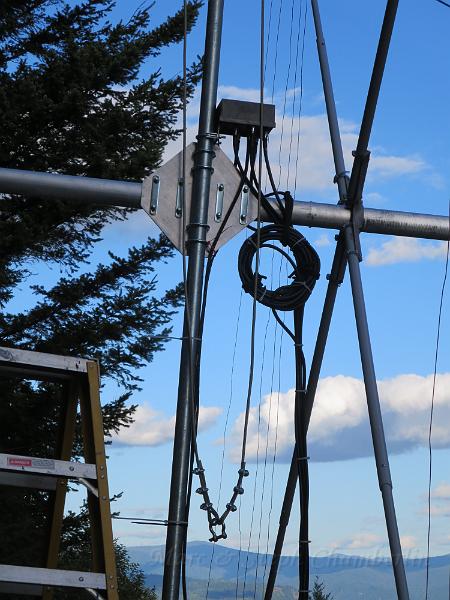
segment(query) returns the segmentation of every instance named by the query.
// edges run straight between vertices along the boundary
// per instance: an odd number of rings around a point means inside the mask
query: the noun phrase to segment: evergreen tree
[[[89,532],[88,514],[83,511],[78,515],[70,511],[66,519],[66,527],[63,534],[61,552],[61,567],[84,571],[89,569],[91,562],[91,546]],[[138,564],[132,562],[125,547],[121,544],[115,542],[116,563],[118,576],[118,585],[120,592],[120,600],[157,600],[156,592],[146,587],[144,575]],[[55,593],[55,600],[79,599],[79,591],[65,592],[59,591]]]
[[[161,25],[151,30],[151,4],[142,4],[127,21],[114,24],[108,20],[115,3],[108,0],[89,0],[67,3],[57,0],[3,0],[0,4],[0,166],[117,179],[139,180],[160,164],[165,143],[177,136],[176,121],[182,104],[183,82],[180,76],[165,80],[159,70],[141,79],[140,74],[145,61],[157,58],[164,47],[183,40],[184,12],[181,8]],[[155,337],[169,335],[171,317],[183,299],[181,286],[156,296],[155,267],[173,254],[166,238],[150,239],[140,248],[131,248],[125,256],[111,255],[104,265],[92,265],[90,259],[93,248],[100,242],[103,228],[110,223],[127,219],[130,210],[34,197],[2,195],[0,218],[0,345],[74,356],[91,356],[100,359],[102,378],[114,378],[122,388],[120,396],[103,404],[106,436],[131,423],[135,407],[128,404],[140,381],[136,369],[151,362],[155,353],[164,349],[164,341]],[[1,378],[0,383],[0,452],[45,456],[52,455],[62,398],[58,385]],[[46,524],[46,494],[0,487],[1,514],[0,521],[0,563],[43,565]],[[32,269],[42,261],[59,268],[63,276],[52,287],[32,284]],[[24,286],[30,286],[36,297],[36,303],[25,310],[13,311],[10,300],[17,297]],[[84,532],[82,519],[73,517],[65,526],[81,544]],[[188,93],[190,97],[201,73],[199,62],[188,69]],[[188,30],[194,26],[202,1],[188,1]],[[78,438],[73,456],[81,454]]]
[[[318,577],[316,577],[313,589],[310,595],[311,600],[333,600],[331,593],[326,593],[324,584],[319,581]]]

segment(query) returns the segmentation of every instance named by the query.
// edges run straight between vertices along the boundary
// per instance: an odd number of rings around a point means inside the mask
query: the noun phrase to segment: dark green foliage
[[[311,600],[333,600],[331,593],[326,593],[324,584],[316,577],[313,588],[312,592],[310,595]]]
[[[89,533],[89,525],[87,515],[84,511],[80,516],[70,512],[66,519],[61,550],[61,567],[84,571],[89,569],[91,562],[91,547]],[[120,600],[156,600],[156,593],[145,586],[144,575],[138,564],[131,561],[126,548],[119,543],[115,543],[116,562],[119,588],[120,592]],[[79,592],[60,592],[55,593],[55,600],[66,600],[79,598]]]
[[[0,5],[0,166],[138,181],[160,164],[165,144],[177,136],[176,119],[182,105],[183,83],[180,76],[165,80],[159,70],[141,78],[144,62],[158,56],[164,47],[182,40],[184,15],[181,0],[178,11],[155,29],[151,29],[151,4],[144,4],[125,21],[114,24],[108,20],[113,3],[107,0],[86,0],[67,4],[59,0],[3,0]],[[121,388],[115,400],[108,398],[103,407],[106,435],[130,424],[135,407],[128,405],[133,391],[139,386],[138,368],[151,362],[155,353],[164,349],[165,342],[157,337],[171,334],[170,320],[183,299],[181,286],[159,293],[155,268],[174,254],[166,238],[150,239],[142,247],[127,249],[119,256],[111,254],[104,265],[91,264],[91,255],[107,224],[126,219],[131,211],[35,197],[6,196],[1,199],[0,226],[0,345],[78,356],[96,357],[100,360],[102,377],[114,379]],[[51,457],[56,447],[55,426],[59,419],[62,395],[59,385],[0,379],[0,452]],[[46,525],[45,494],[1,489],[0,562],[42,565]],[[42,260],[64,275],[51,287],[36,285],[30,276]],[[25,310],[13,310],[8,302],[27,286],[36,294],[36,304]],[[71,530],[74,537],[74,555],[83,553],[83,525],[73,515]],[[200,75],[200,63],[188,69],[188,96],[192,94]],[[188,29],[194,25],[202,2],[195,0],[188,2]],[[118,552],[130,577],[140,578],[120,548]],[[82,448],[78,437],[73,456],[79,456]]]

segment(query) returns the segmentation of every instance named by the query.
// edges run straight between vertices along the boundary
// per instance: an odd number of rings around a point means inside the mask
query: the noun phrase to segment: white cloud
[[[403,550],[411,550],[416,548],[418,544],[418,541],[416,537],[411,535],[404,535],[400,537],[400,539]]]
[[[434,487],[431,492],[431,508],[430,512],[433,517],[450,517],[450,484],[443,482]],[[423,496],[424,503],[421,512],[424,514],[428,514],[428,497]]]
[[[120,433],[112,436],[113,443],[130,446],[159,446],[173,439],[175,423],[175,415],[168,417],[159,411],[155,410],[149,404],[138,405],[134,418],[134,422],[130,427],[121,429]],[[202,431],[213,425],[216,420],[223,410],[218,407],[205,407],[201,406],[199,414],[199,431]]]
[[[386,198],[381,194],[377,192],[369,192],[364,194],[364,204],[369,207],[375,205],[377,205],[382,204],[386,202]]]
[[[387,534],[383,535],[364,530],[354,534],[353,536],[335,541],[330,544],[333,553],[339,552],[352,553],[358,553],[362,550],[364,554],[369,550],[372,550],[372,556],[368,560],[379,560],[384,557],[388,548],[388,539]],[[412,535],[402,535],[400,539],[403,551],[408,551],[408,557],[411,557],[411,550],[417,549],[417,538]]]
[[[433,504],[432,503],[430,513],[431,511],[431,516],[436,517],[450,517],[450,503],[446,503],[444,504]],[[428,510],[427,508],[423,511],[426,515]]]
[[[368,167],[380,177],[387,178],[406,175],[416,174],[428,169],[428,166],[423,159],[416,155],[410,156],[380,155],[372,155]]]
[[[319,248],[322,247],[327,247],[331,245],[331,242],[330,237],[328,234],[324,233],[318,238],[314,241],[313,242],[314,245]]]
[[[344,550],[348,551],[373,549],[381,545],[385,545],[386,541],[384,537],[370,532],[359,532],[352,537],[334,542],[333,545],[334,550]]]
[[[377,266],[408,262],[416,262],[422,260],[435,260],[445,257],[447,249],[447,242],[436,242],[422,241],[414,238],[402,237],[395,237],[385,242],[379,247],[371,247],[364,262],[371,266]]]
[[[450,484],[446,483],[442,483],[437,486],[436,486],[432,492],[432,497],[436,499],[443,500],[450,500]]]
[[[310,460],[321,461],[342,460],[368,456],[373,453],[363,380],[341,375],[321,379],[318,387],[308,435]],[[433,376],[422,376],[410,374],[379,381],[379,392],[388,447],[391,453],[402,453],[428,444],[428,428]],[[263,398],[261,403],[260,446],[265,448],[267,424],[270,420],[268,443],[269,453],[273,453],[277,444],[277,456],[279,461],[290,461],[294,442],[293,420],[295,391],[291,389],[285,393],[276,392]],[[450,373],[437,375],[435,395],[435,419],[433,429],[433,447],[438,448],[450,447]],[[249,460],[256,460],[258,441],[258,406],[253,406],[250,411],[247,455]],[[236,440],[241,436],[244,415],[240,415],[234,425],[233,434]],[[236,453],[230,456],[236,462],[239,458]]]

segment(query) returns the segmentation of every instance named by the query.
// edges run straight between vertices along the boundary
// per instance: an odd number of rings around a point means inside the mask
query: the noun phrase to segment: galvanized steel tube
[[[138,182],[118,181],[114,180],[56,174],[15,169],[0,168],[0,193],[19,194],[49,198],[55,198],[106,205],[137,208],[141,207],[142,184]]]

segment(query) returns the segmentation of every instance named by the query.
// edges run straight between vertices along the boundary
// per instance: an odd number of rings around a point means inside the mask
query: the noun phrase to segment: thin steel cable
[[[261,402],[263,381],[264,369],[265,365],[266,345],[270,320],[270,313],[269,311],[265,329],[263,343],[262,361],[261,364],[259,388],[258,418],[257,425],[257,442],[256,461],[254,481],[253,492],[253,498],[251,514],[250,527],[248,542],[247,553],[245,564],[243,591],[243,597],[245,597],[246,584],[248,571],[248,565],[253,529],[254,518],[256,503],[256,497],[259,469],[260,442],[261,440],[260,430],[261,426]],[[255,588],[256,586],[256,577],[255,579]],[[273,260],[272,262],[272,269],[273,267]]]
[[[183,53],[183,89],[182,112],[182,171],[183,183],[182,206],[182,253],[183,275],[183,279],[186,308],[188,303],[187,282],[187,268],[185,252],[186,234],[186,200],[185,196],[186,178],[186,158],[187,136],[187,0],[184,0],[183,6],[184,10]],[[189,322],[189,311],[186,309],[187,317]],[[190,329],[190,322],[187,328]]]
[[[435,393],[437,373],[437,367],[439,351],[442,313],[444,296],[448,273],[450,241],[447,241],[446,259],[445,264],[444,276],[441,289],[440,298],[435,349],[434,364],[433,381],[430,414],[428,437],[429,464],[428,485],[428,514],[427,537],[426,579],[425,596],[425,600],[428,600],[429,582],[430,545],[431,535],[431,498],[432,476],[432,435],[434,408]],[[450,200],[449,202],[449,224],[450,222]]]
[[[265,56],[264,73],[266,75],[267,68],[268,62],[268,55],[270,43],[271,30],[272,20],[273,0],[270,1],[269,15],[266,42]]]
[[[300,97],[299,101],[298,122],[297,142],[296,163],[295,169],[294,190],[294,194],[297,194],[297,184],[299,172],[299,157],[300,153],[301,131],[301,122],[303,102],[303,85],[304,63],[305,42],[308,12],[308,2],[305,2],[304,21],[304,25],[302,37],[301,67],[300,70]]]
[[[274,476],[278,445],[279,410],[280,405],[281,383],[281,369],[283,346],[285,331],[284,327],[280,327],[280,336],[278,358],[278,372],[277,395],[277,402],[275,426],[275,431],[274,450],[272,460],[270,495],[270,503],[269,507],[267,528],[266,545],[265,559],[263,577],[263,588],[265,588],[265,583],[267,571],[269,545],[270,539],[270,533],[271,519],[273,508],[274,484]],[[274,379],[272,376],[271,389],[271,394],[273,394],[273,383]],[[280,260],[280,286],[281,284],[281,268],[282,264]],[[283,312],[283,321],[287,315]],[[276,325],[279,325],[276,320]]]
[[[289,56],[286,79],[285,84],[284,97],[282,117],[281,130],[278,158],[279,165],[278,182],[278,190],[280,187],[281,181],[282,167],[281,160],[283,140],[284,138],[284,128],[286,112],[287,102],[287,98],[289,83],[291,69],[292,63],[292,50],[293,32],[294,12],[295,0],[292,0],[291,5],[290,31],[289,38]]]
[[[290,137],[289,152],[287,170],[287,182],[286,186],[289,190],[290,178],[291,158],[293,138],[293,132],[295,116],[295,110],[297,91],[298,65],[300,42],[302,16],[303,0],[299,4],[299,9],[298,24],[296,46],[295,64],[294,73],[293,92],[292,109],[291,122]]]
[[[256,487],[258,475],[259,465],[260,425],[261,417],[261,405],[259,402],[258,413],[258,431],[257,454],[255,474],[255,478],[252,509],[252,518],[251,522],[253,525],[253,516],[256,498]],[[270,4],[265,53],[264,68],[264,78],[265,78],[267,71],[270,42],[272,20],[273,4],[273,0],[271,0]],[[270,318],[270,313],[269,313],[265,328],[262,363],[261,370],[259,392],[259,396],[261,399],[264,367],[264,362],[268,329]],[[245,596],[245,586],[247,574],[248,556],[248,552],[247,555],[246,565],[244,579],[243,593]],[[277,31],[277,46],[279,40],[280,18],[281,14],[279,11],[279,15]],[[274,253],[272,253],[271,268],[271,276],[273,273]],[[250,547],[252,532],[252,526],[251,524],[249,538],[248,551]],[[264,186],[266,189],[268,182],[268,174],[266,171],[265,176],[265,182]],[[272,87],[272,101],[273,103],[275,78]],[[256,568],[255,585],[255,591],[256,589],[256,584],[257,570]],[[241,298],[242,296],[242,289],[241,291]],[[257,563],[258,561],[258,554],[257,556]]]
[[[183,87],[182,110],[182,176],[183,180],[182,195],[182,267],[185,302],[186,328],[188,336],[188,359],[190,367],[191,378],[190,393],[190,401],[195,404],[193,385],[192,326],[190,316],[187,277],[187,268],[185,252],[186,244],[185,236],[186,230],[186,201],[185,197],[186,181],[186,158],[187,136],[187,30],[188,26],[187,5],[187,0],[183,0]],[[187,600],[186,552],[187,550],[187,525],[186,530],[181,561],[181,583],[183,599]],[[189,475],[188,490],[186,500],[185,520],[188,521],[190,495],[192,481],[192,467]],[[194,419],[194,413],[191,418]],[[194,429],[194,423],[192,425]]]
[[[210,499],[205,472],[199,454],[196,437],[196,428],[198,413],[198,392],[200,377],[201,347],[200,345],[195,357],[198,365],[196,378],[194,382],[197,401],[197,406],[193,406],[193,412],[195,416],[193,421],[192,454],[197,467],[191,471],[200,477],[200,486],[196,491],[203,496],[204,502],[200,508],[206,511],[209,529],[212,536],[209,541],[215,541],[226,538],[225,521],[230,512],[234,512],[232,508],[237,496],[236,489],[241,487],[243,477],[249,474],[242,466],[239,472],[239,478],[230,502],[223,514],[219,515]],[[216,236],[209,247],[209,253],[205,273],[198,338],[200,342],[203,334],[207,297],[211,272],[216,253],[215,250],[218,240],[224,229],[234,206],[237,201],[244,183],[248,181],[247,174],[250,152],[248,143],[245,167],[241,165],[239,158],[239,139],[234,138],[233,142],[235,153],[235,163],[241,175],[241,182],[232,202],[225,215]],[[222,531],[217,534],[215,530],[216,526],[222,527]],[[243,438],[242,451],[245,455],[245,441]],[[189,483],[192,484],[192,476]]]
[[[255,509],[256,505],[256,497],[257,483],[259,472],[260,438],[261,416],[261,404],[262,392],[264,369],[265,365],[266,345],[270,320],[270,313],[268,313],[268,317],[266,323],[264,335],[262,361],[260,375],[258,414],[257,445],[255,475],[252,507],[251,520],[246,563],[244,578],[244,586],[243,593],[245,597],[245,593],[248,565],[248,560],[251,543]],[[273,275],[275,252],[272,252],[270,275],[270,279],[272,279]],[[256,559],[257,561],[255,575],[255,594],[256,592],[256,588],[259,554],[259,544]],[[264,495],[264,483],[262,487],[261,506],[261,512],[262,510]]]
[[[256,599],[257,580],[259,571],[259,556],[260,552],[262,531],[263,511],[265,492],[269,440],[272,411],[273,389],[275,362],[275,351],[278,327],[278,323],[274,318],[274,340],[272,360],[271,387],[269,397],[269,408],[266,429],[264,457],[263,475],[262,488],[260,509],[257,551],[257,560],[255,576],[254,597]],[[281,279],[282,259],[280,255],[280,263],[278,275],[278,287],[281,287]],[[270,503],[273,503],[273,487],[271,493]],[[269,319],[271,315],[269,312]]]
[[[238,600],[239,584],[240,561],[242,550],[242,536],[241,517],[242,501],[242,497],[240,497],[239,500],[238,519],[239,541],[238,564],[237,563],[236,579],[235,598]]]
[[[217,505],[217,510],[219,511],[221,496],[226,445],[226,438],[233,395],[233,386],[237,347],[238,338],[242,304],[243,295],[243,291],[241,287],[239,299],[237,319],[236,323],[234,343],[232,357],[232,361],[230,377],[230,390],[223,435],[223,443],[221,461],[220,475]],[[206,600],[208,600],[209,592],[215,549],[215,544],[213,547],[208,574],[208,579],[206,593]]]
[[[256,504],[256,493],[259,470],[259,459],[261,436],[261,403],[266,351],[267,335],[268,335],[270,320],[270,313],[268,313],[264,334],[263,347],[259,385],[258,422],[256,456],[255,481],[253,488],[252,514],[250,524],[250,529],[247,553],[245,565],[244,584],[244,589],[243,593],[245,597],[246,582],[247,578],[248,560],[253,530],[253,522]],[[259,542],[258,545],[258,550],[256,554],[255,590],[256,595],[256,585],[258,573],[259,551]],[[270,277],[272,280],[273,274],[273,270],[275,255],[272,251],[272,255],[270,271]],[[264,484],[263,482],[261,497],[261,513],[264,500]],[[258,534],[258,539],[259,541],[261,527],[261,525]],[[264,476],[263,481],[264,483],[265,478]]]
[[[266,79],[268,63],[269,51],[271,34],[272,30],[272,18],[273,4],[273,0],[270,3],[269,14],[267,32],[266,41],[265,58],[264,71],[264,75]],[[268,181],[268,174],[266,170],[265,176],[264,189],[267,189]],[[273,96],[272,101],[273,103]]]
[[[257,292],[259,279],[260,259],[261,233],[261,206],[262,192],[261,188],[263,164],[263,144],[264,136],[263,117],[264,95],[265,69],[265,0],[261,0],[260,17],[260,96],[259,100],[260,108],[259,146],[258,177],[259,183],[258,187],[257,208],[256,243],[255,266],[254,291],[252,305],[250,364],[244,424],[243,447],[241,458],[241,465],[245,465],[245,451],[247,439],[247,431],[251,398],[252,394],[254,373],[255,353],[256,322],[257,314]],[[240,563],[241,547],[241,542],[240,540],[239,556],[238,560]],[[239,578],[239,568],[237,576]]]
[[[283,4],[283,0],[280,0],[279,12],[278,15],[277,30],[275,47],[274,62],[274,66],[272,82],[271,97],[271,103],[273,104],[274,100],[277,68],[278,58],[279,38],[282,10]]]

